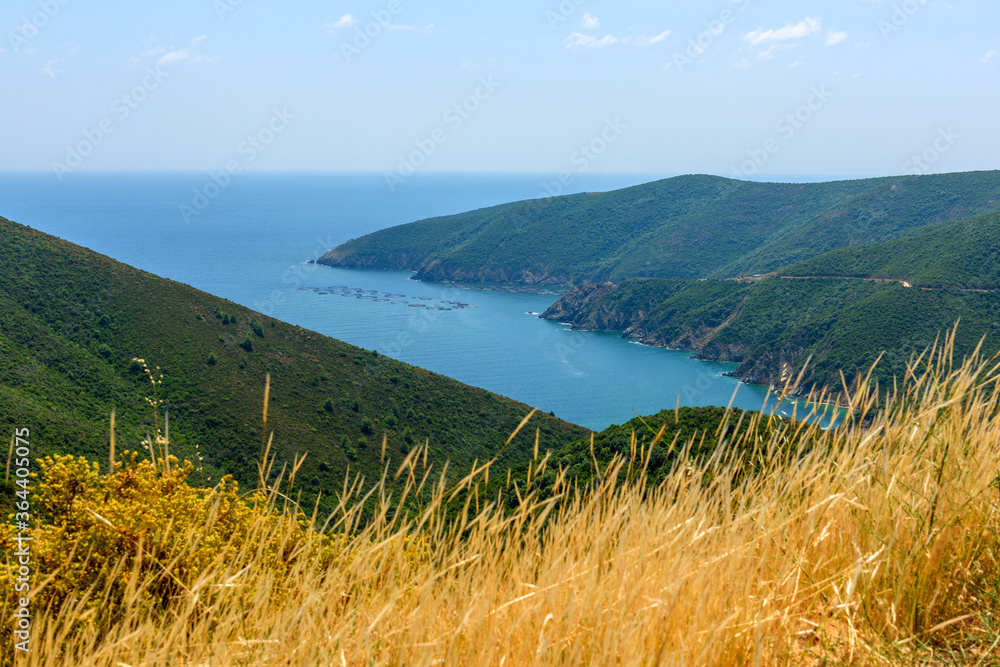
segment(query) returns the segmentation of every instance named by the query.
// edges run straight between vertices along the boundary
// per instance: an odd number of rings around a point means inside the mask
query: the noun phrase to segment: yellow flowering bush
[[[320,540],[297,515],[277,510],[266,494],[255,492],[241,499],[237,483],[228,477],[211,489],[194,488],[186,482],[194,467],[189,461],[181,464],[173,457],[153,463],[126,451],[124,460],[116,462],[113,474],[101,476],[98,465],[70,455],[41,458],[32,500],[36,526],[32,530],[32,608],[58,616],[64,611],[75,619],[105,627],[126,616],[154,618],[185,597],[204,606],[235,580],[242,586],[273,585],[272,596],[281,596],[276,583],[303,558],[322,557]],[[0,572],[0,586],[8,597],[3,606],[11,607],[16,565],[9,562]],[[17,530],[9,523],[0,528],[0,548],[9,554],[15,551]],[[11,648],[11,628],[3,627],[2,650]],[[265,572],[268,582],[258,581]]]

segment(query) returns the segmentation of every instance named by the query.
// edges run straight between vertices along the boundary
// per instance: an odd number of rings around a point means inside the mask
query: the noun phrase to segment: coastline
[[[545,318],[543,313],[538,319],[544,319],[565,327],[569,327],[573,332],[588,333],[617,333],[621,339],[633,344],[654,349],[660,349],[673,352],[684,352],[691,353],[688,359],[708,363],[739,363],[706,358],[697,355],[697,350],[690,348],[676,348],[626,336],[624,330],[586,328],[577,326],[573,323],[549,318]],[[803,394],[800,390],[789,394],[780,402],[774,406],[773,411],[777,411],[784,402],[788,402],[793,406],[817,406],[816,414],[821,420],[828,417],[828,412],[832,409],[834,413],[831,422],[841,423],[840,412],[846,410],[850,405],[845,401],[840,400],[808,401],[809,394]],[[722,373],[721,376],[736,380],[739,384],[767,390],[767,398],[760,411],[763,411],[767,403],[771,400],[778,400],[780,392],[774,384],[753,383],[746,380],[736,373],[735,370]],[[812,418],[811,410],[806,416]]]

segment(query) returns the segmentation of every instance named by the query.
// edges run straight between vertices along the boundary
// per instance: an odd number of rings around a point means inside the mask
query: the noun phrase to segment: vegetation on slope
[[[349,468],[375,482],[382,471],[382,440],[387,437],[387,458],[396,463],[421,442],[433,442],[428,458],[438,471],[449,460],[453,470],[468,470],[474,461],[490,458],[505,443],[502,434],[514,430],[530,407],[273,319],[189,287],[144,272],[9,221],[0,218],[0,306],[5,314],[0,326],[0,422],[6,430],[30,428],[36,454],[74,454],[103,459],[108,448],[108,419],[117,409],[119,440],[134,450],[155,430],[148,399],[156,399],[169,414],[174,454],[195,460],[202,455],[204,471],[195,473],[194,481],[203,482],[228,474],[245,483],[257,482],[256,464],[263,442],[261,411],[266,375],[271,376],[271,402],[268,426],[280,464],[308,454],[298,476],[298,489],[308,499],[322,493],[332,502]],[[545,447],[554,447],[583,436],[587,431],[543,414],[533,419]],[[534,439],[527,433],[506,449],[501,463],[526,458]],[[134,359],[145,359],[161,385],[152,385],[144,364]]]
[[[427,478],[416,454],[398,471],[408,494],[428,497],[420,512],[394,512],[387,497],[374,518],[362,525],[351,487],[328,523],[305,517],[270,494],[268,503],[229,500],[227,485],[204,491],[184,488],[186,469],[127,464],[104,478],[76,459],[46,462],[37,492],[38,511],[63,529],[36,528],[39,554],[66,553],[65,563],[86,562],[89,546],[111,539],[121,549],[91,563],[98,578],[80,578],[72,568],[57,569],[34,598],[32,651],[18,662],[26,666],[152,664],[615,664],[625,662],[700,665],[769,664],[995,664],[1000,613],[1000,398],[998,369],[973,361],[953,365],[947,352],[915,363],[898,393],[878,395],[865,386],[852,399],[854,421],[829,430],[747,414],[746,428],[719,433],[719,447],[707,460],[681,455],[651,491],[643,476],[621,476],[622,467],[642,468],[654,446],[597,474],[591,486],[573,486],[561,472],[550,498],[527,490],[556,461],[536,460],[521,483],[525,492],[515,507],[482,490],[486,474],[468,477],[459,488]],[[155,499],[166,492],[190,510],[178,517]],[[454,491],[464,490],[465,508],[457,517],[444,510]],[[10,584],[3,586],[3,614],[10,619],[14,605]],[[12,661],[10,625],[5,625],[3,659]],[[738,464],[747,454],[761,466],[749,474]],[[112,520],[101,514],[110,498]]]
[[[616,286],[583,286],[569,292],[542,317],[570,323],[581,329],[621,330],[625,337],[660,346],[695,350],[700,358],[740,363],[734,374],[747,382],[780,386],[811,358],[803,384],[804,391],[815,385],[838,391],[842,388],[841,371],[850,383],[859,369],[867,369],[881,356],[873,377],[887,387],[903,376],[909,359],[959,322],[955,353],[961,356],[971,353],[982,339],[989,355],[1000,349],[1000,293],[907,288],[898,283],[878,283],[865,280],[768,278],[751,284],[732,281],[672,281],[652,279],[630,280]]]
[[[928,225],[893,241],[841,249],[820,255],[781,271],[782,275],[795,276],[842,276],[904,280],[917,287],[987,290],[1000,289],[1000,214],[993,213],[963,221]]]
[[[894,239],[909,231],[934,222],[962,220],[1000,209],[1000,171],[922,176],[908,176],[813,184],[777,184],[746,182],[708,176],[683,176],[607,193],[584,194],[515,203],[393,227],[341,245],[317,261],[324,264],[361,268],[399,268],[416,270],[419,279],[515,283],[581,283],[641,277],[682,279],[717,278],[766,273],[837,248]]]

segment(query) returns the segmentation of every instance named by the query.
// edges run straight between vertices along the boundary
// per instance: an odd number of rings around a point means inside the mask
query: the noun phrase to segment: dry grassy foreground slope
[[[682,456],[654,492],[641,479],[651,449],[601,472],[596,486],[585,490],[557,485],[555,497],[532,496],[532,481],[549,464],[542,458],[519,484],[522,501],[514,509],[479,493],[485,472],[467,478],[464,510],[456,516],[443,510],[456,490],[424,476],[417,449],[397,472],[411,494],[428,499],[422,511],[395,514],[387,497],[373,520],[361,527],[349,487],[321,537],[317,523],[293,515],[272,495],[238,499],[230,489],[187,491],[177,473],[125,465],[110,479],[67,460],[48,466],[54,489],[76,488],[77,496],[50,494],[51,529],[38,548],[68,564],[100,536],[122,550],[102,552],[90,589],[55,593],[79,568],[56,569],[36,597],[35,648],[19,665],[168,665],[526,665],[997,664],[1000,527],[1000,366],[974,360],[952,365],[948,353],[919,359],[897,393],[863,389],[854,398],[854,420],[832,431],[788,421],[773,429],[742,429],[743,441],[726,439],[708,460]],[[122,479],[182,494],[185,518],[147,542],[123,528],[134,517],[171,511],[160,494],[142,494],[131,503],[161,503],[148,512],[107,510],[102,523],[83,510],[123,486]],[[4,584],[4,616],[10,617],[9,586]]]

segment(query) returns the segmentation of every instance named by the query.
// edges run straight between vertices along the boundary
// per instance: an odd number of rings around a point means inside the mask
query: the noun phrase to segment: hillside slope
[[[153,388],[137,357],[160,369],[164,382],[156,389],[162,412],[169,412],[172,453],[188,458],[205,457],[201,479],[232,472],[241,483],[255,483],[262,440],[261,413],[266,374],[272,378],[268,430],[274,430],[278,468],[298,455],[309,453],[296,481],[308,499],[321,492],[331,498],[341,487],[348,468],[376,480],[383,469],[380,459],[383,433],[388,435],[387,458],[399,462],[414,442],[431,441],[430,455],[438,470],[449,460],[456,471],[494,455],[529,410],[528,406],[265,316],[193,288],[140,271],[96,253],[0,218],[0,407],[0,423],[9,434],[14,427],[31,429],[35,455],[60,452],[107,460],[109,414],[118,410],[118,449],[141,449],[140,442],[153,427]],[[584,429],[541,414],[505,452],[501,463],[520,460],[533,450],[535,427],[540,429],[542,446],[555,448],[588,433]]]
[[[842,276],[901,280],[918,287],[991,290],[1000,288],[1000,214],[989,214],[965,221],[931,224],[892,241],[836,250],[807,260],[781,271],[785,276]]]
[[[340,245],[316,261],[325,265],[355,268],[389,268],[414,270],[418,279],[436,281],[573,284],[623,280],[634,276],[677,279],[720,278],[769,272],[838,248],[890,240],[930,223],[964,220],[986,212],[1000,211],[1000,171],[922,176],[907,176],[813,184],[781,184],[746,182],[708,176],[682,176],[612,192],[525,201],[393,227]]]

